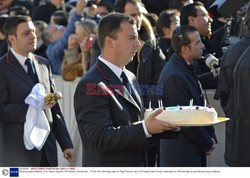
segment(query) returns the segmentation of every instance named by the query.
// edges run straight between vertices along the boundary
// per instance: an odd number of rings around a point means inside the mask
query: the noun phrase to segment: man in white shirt
[[[33,167],[44,166],[58,166],[56,140],[57,140],[61,147],[64,153],[64,157],[69,161],[74,161],[74,154],[73,145],[66,127],[62,113],[58,104],[46,103],[44,111],[50,126],[50,132],[43,147],[40,151],[36,149],[28,150],[25,148],[23,136],[24,134],[24,124],[26,121],[29,105],[25,104],[25,99],[30,93],[35,84],[39,83],[43,85],[45,89],[45,93],[51,93],[55,92],[55,87],[50,66],[48,60],[40,56],[37,56],[31,53],[35,50],[37,39],[35,33],[35,27],[31,20],[31,18],[27,16],[16,16],[8,18],[5,24],[4,31],[6,38],[11,48],[0,60],[0,91],[1,95],[0,100],[0,125],[1,129],[0,134],[2,137],[2,145],[0,149],[0,157],[1,159],[0,166],[8,167],[15,166]]]
[[[155,117],[163,111],[160,109],[155,112],[145,121],[140,121],[143,117],[143,106],[141,98],[138,93],[138,84],[133,73],[124,68],[133,58],[141,44],[138,39],[138,34],[134,18],[127,15],[118,13],[113,13],[106,16],[100,21],[98,29],[99,44],[102,51],[101,55],[96,63],[83,77],[79,83],[75,92],[74,103],[77,121],[83,145],[83,166],[103,166],[107,167],[122,166],[126,167],[135,166],[146,166],[146,155],[145,150],[148,138],[157,133],[162,133],[163,131],[176,129],[177,126],[156,119]]]

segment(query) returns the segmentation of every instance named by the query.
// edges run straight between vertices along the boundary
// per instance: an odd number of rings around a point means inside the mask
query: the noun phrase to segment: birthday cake
[[[168,122],[173,124],[180,125],[193,125],[191,124],[200,125],[212,123],[216,123],[217,121],[217,113],[214,108],[205,106],[197,106],[193,105],[195,106],[185,106],[165,107],[160,107],[164,110],[156,117],[156,119]],[[157,109],[153,109],[151,108],[146,110],[144,115],[144,119],[147,119],[151,113],[152,113]]]

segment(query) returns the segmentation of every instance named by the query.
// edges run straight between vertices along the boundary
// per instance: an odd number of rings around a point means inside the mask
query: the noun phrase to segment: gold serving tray
[[[200,124],[190,123],[192,124],[188,123],[190,124],[180,123],[182,124],[177,124],[178,126],[182,127],[186,126],[184,127],[188,127],[193,126],[191,127],[198,126],[198,127],[205,126],[209,126],[217,124],[230,120],[229,118],[223,117],[218,117],[216,122],[206,123]]]
[[[206,123],[201,124],[191,123],[181,123],[175,124],[181,127],[192,127],[190,126],[195,127],[209,126],[217,124],[228,121],[229,119],[230,121],[230,118],[222,117],[218,117],[216,122]],[[132,123],[132,125],[135,125],[141,123],[141,121],[136,122]]]

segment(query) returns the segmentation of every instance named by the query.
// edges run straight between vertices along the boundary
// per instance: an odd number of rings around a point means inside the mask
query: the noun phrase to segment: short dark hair
[[[185,6],[181,9],[180,22],[181,25],[189,25],[189,22],[188,17],[191,16],[196,17],[197,15],[198,9],[200,6],[204,7],[204,6],[201,2],[197,1],[197,2],[189,4]]]
[[[149,21],[153,28],[154,27],[156,26],[156,23],[158,19],[158,15],[154,13],[147,13],[143,15],[149,20]]]
[[[66,26],[67,26],[68,22],[68,16],[67,12],[66,12],[62,10],[58,10],[54,12],[51,16],[51,19],[53,16],[54,20],[54,23],[59,25]]]
[[[116,0],[114,7],[115,12],[124,13],[125,7],[127,3],[136,4],[138,3],[136,2],[142,3],[141,0]]]
[[[99,23],[98,28],[98,36],[100,48],[102,49],[104,48],[105,38],[105,37],[109,36],[115,39],[117,38],[117,34],[119,30],[120,32],[120,27],[121,23],[126,22],[130,22],[128,23],[134,24],[136,23],[134,19],[134,18],[123,13],[111,13],[103,17]]]
[[[180,29],[179,31],[181,32],[177,32],[177,30],[174,31],[173,34],[171,41],[171,44],[175,52],[175,53],[180,54],[181,52],[181,48],[183,45],[187,45],[191,42],[188,36],[188,34],[192,33],[197,31],[197,29],[191,26],[185,25],[181,25],[183,26],[176,27]]]
[[[165,10],[161,12],[158,19],[156,23],[156,29],[159,36],[163,36],[164,35],[163,28],[164,27],[170,28],[171,24],[171,19],[173,16],[177,16],[179,15],[179,11],[175,10]]]
[[[8,18],[5,22],[3,29],[4,34],[7,40],[7,41],[11,47],[11,44],[8,39],[9,34],[10,35],[14,35],[17,36],[17,26],[22,23],[29,23],[27,22],[32,21],[31,17],[29,16],[17,15],[19,16],[8,17]]]
[[[113,7],[112,3],[110,3],[107,1],[99,1],[101,2],[96,5],[98,6],[102,6],[106,8],[109,13],[113,11]]]

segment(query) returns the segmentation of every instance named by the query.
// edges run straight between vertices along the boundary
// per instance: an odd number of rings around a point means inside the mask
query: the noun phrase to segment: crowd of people
[[[249,90],[246,80],[249,70],[248,57],[249,53],[250,11],[249,3],[246,3],[245,16],[242,23],[245,33],[239,41],[230,46],[224,54],[222,49],[225,40],[226,26],[226,19],[221,16],[217,17],[209,11],[209,7],[215,0],[167,0],[163,2],[158,0],[41,0],[2,0],[0,4],[0,155],[0,166],[58,166],[56,140],[59,144],[67,161],[73,162],[77,156],[63,117],[59,104],[46,101],[41,107],[27,104],[26,97],[31,95],[38,83],[42,84],[46,93],[52,93],[56,92],[53,75],[61,75],[64,81],[73,81],[80,76],[81,78],[74,95],[74,106],[76,119],[82,142],[82,166],[103,166],[107,167],[122,166],[201,167],[207,166],[207,156],[212,155],[218,141],[213,126],[180,128],[176,125],[155,119],[163,110],[157,109],[147,120],[143,120],[145,108],[158,108],[160,99],[164,107],[180,105],[188,105],[191,99],[195,105],[204,105],[205,97],[202,90],[211,89],[217,89],[215,98],[220,99],[223,110],[230,119],[226,124],[226,140],[225,161],[228,166],[250,166],[250,156],[247,156],[250,148],[247,138],[250,126],[247,107]],[[49,133],[45,138],[40,149],[36,148],[29,150],[23,142],[23,138],[27,131],[27,121],[35,111],[43,114],[48,121]],[[212,56],[218,59],[216,66],[207,64],[207,56]],[[41,116],[37,114],[33,124],[39,123]],[[37,135],[38,140],[45,136]]]

